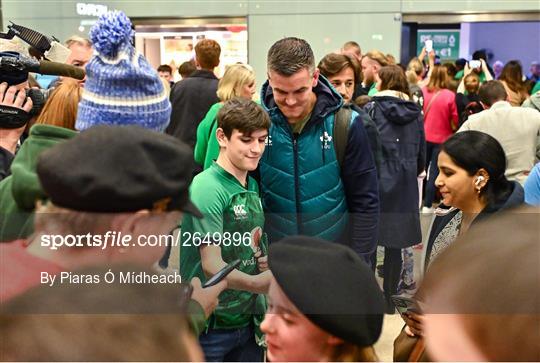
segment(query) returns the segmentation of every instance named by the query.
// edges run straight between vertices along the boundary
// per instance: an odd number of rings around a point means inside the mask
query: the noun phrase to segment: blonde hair
[[[409,61],[406,72],[407,80],[410,84],[417,84],[418,82],[418,76],[421,76],[424,69],[423,63],[416,57],[414,57]]]
[[[38,124],[46,124],[65,128],[75,130],[75,123],[77,116],[78,104],[81,98],[82,93],[82,89],[78,81],[68,78],[64,78],[56,89],[52,93],[45,105],[36,122]]]
[[[390,63],[386,55],[384,55],[381,51],[377,50],[372,50],[367,53],[363,56],[378,63],[381,67],[389,65]]]
[[[238,93],[239,88],[252,83],[255,82],[255,75],[252,67],[246,64],[234,64],[227,67],[223,76],[218,83],[217,95],[220,100],[224,102],[240,95]]]

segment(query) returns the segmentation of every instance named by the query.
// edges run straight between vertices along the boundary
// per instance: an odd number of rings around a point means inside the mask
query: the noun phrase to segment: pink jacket
[[[433,143],[440,144],[446,141],[454,132],[457,128],[458,124],[458,118],[455,100],[455,95],[452,91],[445,89],[438,91],[430,92],[427,87],[423,87],[422,90],[424,98],[424,106],[423,104],[425,135],[426,141]],[[439,93],[432,103],[428,112],[426,113],[429,104],[437,92]],[[453,123],[454,128],[451,127]]]

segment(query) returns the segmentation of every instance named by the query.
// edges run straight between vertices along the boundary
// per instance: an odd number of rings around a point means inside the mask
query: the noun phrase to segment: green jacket
[[[55,145],[60,141],[72,138],[78,132],[68,129],[54,126],[37,124],[33,126],[28,137],[16,155],[11,166],[11,175],[0,182],[0,243],[28,237],[33,231],[33,217],[36,200],[45,198],[46,196],[42,189],[36,172],[36,168],[39,155],[45,150]]]
[[[197,128],[197,138],[194,153],[194,158],[197,163],[203,166],[203,171],[212,165],[213,160],[217,159],[219,152],[219,145],[215,135],[217,127],[217,114],[223,105],[221,102],[213,105],[209,110],[206,115]]]

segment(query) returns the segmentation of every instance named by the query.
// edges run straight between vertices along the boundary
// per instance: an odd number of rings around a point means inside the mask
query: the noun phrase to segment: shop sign
[[[426,40],[432,40],[435,53],[439,56],[441,60],[454,60],[459,58],[460,30],[440,30],[426,29],[424,30],[418,30],[417,41],[417,47],[419,54]]]
[[[98,17],[104,14],[108,11],[108,7],[105,5],[100,4],[84,3],[76,3],[76,11],[78,15],[87,16],[94,16]]]

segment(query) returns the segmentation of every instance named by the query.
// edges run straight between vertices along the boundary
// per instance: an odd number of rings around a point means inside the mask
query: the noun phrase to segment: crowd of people
[[[300,361],[379,361],[374,345],[381,335],[384,314],[401,313],[404,327],[394,343],[394,359],[412,361],[439,360],[540,360],[538,285],[540,178],[540,66],[535,62],[526,77],[519,60],[489,64],[484,51],[475,52],[472,59],[440,64],[435,52],[424,49],[405,66],[377,49],[364,53],[354,40],[317,61],[308,41],[291,36],[276,41],[267,52],[267,70],[256,70],[247,64],[229,64],[220,80],[213,71],[220,64],[221,46],[213,39],[200,39],[194,48],[195,57],[176,69],[164,64],[155,69],[133,48],[131,20],[121,11],[112,11],[101,16],[86,38],[71,37],[65,44],[72,51],[65,63],[85,69],[86,77],[78,81],[68,77],[46,78],[23,71],[0,74],[0,290],[1,360]],[[51,90],[43,109],[33,113],[33,101],[25,92],[34,83]],[[422,277],[416,281],[412,246],[422,246]],[[267,81],[258,87],[254,72],[267,72]],[[232,264],[229,274],[216,284],[212,279]],[[421,218],[431,219],[429,230],[422,231]],[[162,236],[165,243],[139,243]],[[383,261],[377,261],[377,248],[385,248]],[[0,57],[13,57],[15,53],[2,50]],[[172,81],[177,70],[183,80]]]

